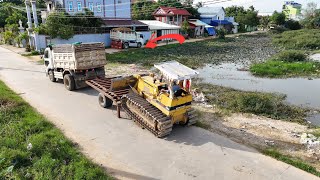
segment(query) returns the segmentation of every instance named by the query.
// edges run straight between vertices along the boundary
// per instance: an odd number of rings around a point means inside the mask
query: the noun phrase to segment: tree
[[[185,20],[184,20],[181,27],[182,33],[184,34],[188,33],[188,31],[190,28],[189,23]]]
[[[317,4],[313,3],[308,3],[307,8],[305,10],[304,15],[304,19],[301,21],[302,25],[306,28],[312,29],[313,28],[320,28],[320,9],[317,9]]]
[[[240,6],[241,7],[236,6],[232,6],[225,9],[226,13],[226,16],[231,16],[235,18],[235,21],[239,23],[239,31],[242,32],[246,31],[245,26],[249,26],[254,27],[258,25],[259,23],[258,13],[253,6],[249,7],[249,9],[245,10],[244,7]]]
[[[158,7],[158,4],[156,2],[145,0],[140,0],[133,4],[132,9],[132,18],[136,20],[153,20],[154,18],[152,14]]]
[[[271,22],[277,25],[284,25],[286,21],[286,17],[284,13],[280,12],[282,13],[279,13],[276,11],[275,10],[273,14],[270,18]]]
[[[58,13],[50,14],[46,20],[46,22],[44,26],[46,30],[45,30],[48,35],[52,38],[56,38],[59,37],[63,39],[68,39],[72,37],[73,37],[74,33],[73,27],[72,27],[70,18],[67,18],[65,13],[60,12]]]
[[[259,21],[260,24],[263,29],[264,30],[268,28],[270,20],[270,17],[268,16],[262,16]]]

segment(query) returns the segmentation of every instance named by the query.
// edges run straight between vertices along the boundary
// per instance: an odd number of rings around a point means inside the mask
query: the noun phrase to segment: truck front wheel
[[[64,81],[65,88],[70,91],[73,91],[75,88],[75,81],[72,75],[68,74],[67,73],[64,77],[63,81]]]
[[[50,70],[48,73],[48,74],[50,81],[55,82],[56,82],[57,79],[54,77],[54,73],[53,70]]]
[[[138,44],[137,42],[137,47],[140,48],[141,48],[142,44],[139,42]]]
[[[111,102],[113,101],[102,94],[100,92],[98,96],[99,105],[104,108],[108,108],[111,107],[113,102]]]
[[[129,44],[128,43],[124,43],[123,46],[124,49],[128,49],[129,48]]]

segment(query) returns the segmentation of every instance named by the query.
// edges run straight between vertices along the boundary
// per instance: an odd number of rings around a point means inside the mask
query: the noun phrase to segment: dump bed
[[[104,66],[106,64],[105,47],[103,43],[82,43],[80,44],[66,44],[56,45],[52,47],[52,51],[53,63],[55,68],[71,69],[78,70],[83,70],[96,68]]]
[[[126,40],[128,41],[132,40],[136,40],[136,32],[131,30],[132,29],[126,28],[115,28],[111,30],[110,34],[110,38],[114,40]]]

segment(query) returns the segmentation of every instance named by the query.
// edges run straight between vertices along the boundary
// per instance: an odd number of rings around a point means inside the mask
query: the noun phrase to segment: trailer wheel
[[[139,42],[138,44],[137,42],[137,47],[140,48],[141,48],[142,44]]]
[[[129,44],[128,43],[124,43],[123,46],[124,49],[128,49],[129,48]]]
[[[108,108],[112,106],[113,103],[112,100],[103,95],[104,94],[99,93],[98,97],[99,105],[104,108]]]
[[[63,81],[64,81],[65,88],[70,91],[76,90],[75,89],[75,81],[72,75],[68,74],[67,73],[64,77]]]
[[[50,81],[54,82],[58,81],[56,80],[58,79],[54,78],[54,74],[53,70],[50,70],[48,73],[48,74]]]

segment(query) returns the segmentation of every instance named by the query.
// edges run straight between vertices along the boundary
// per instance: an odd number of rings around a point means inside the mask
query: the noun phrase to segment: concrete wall
[[[56,44],[69,44],[77,42],[81,42],[85,43],[92,42],[102,42],[106,45],[104,46],[110,46],[111,44],[110,34],[109,33],[105,33],[103,34],[81,34],[75,35],[71,38],[67,40],[58,38],[52,39],[51,40],[48,36],[42,35],[38,35],[38,39],[39,39],[38,43],[39,45],[39,49],[46,48],[49,43]],[[140,32],[144,35],[144,39],[145,41],[151,38],[151,33],[148,31],[144,32]]]
[[[46,47],[48,43],[57,44],[69,44],[77,42],[81,42],[85,43],[92,42],[104,42],[106,47],[111,45],[110,33],[106,33],[104,34],[81,34],[75,35],[71,38],[67,40],[58,38],[52,39],[48,38],[48,36],[43,35],[39,35],[39,43],[40,49]]]

